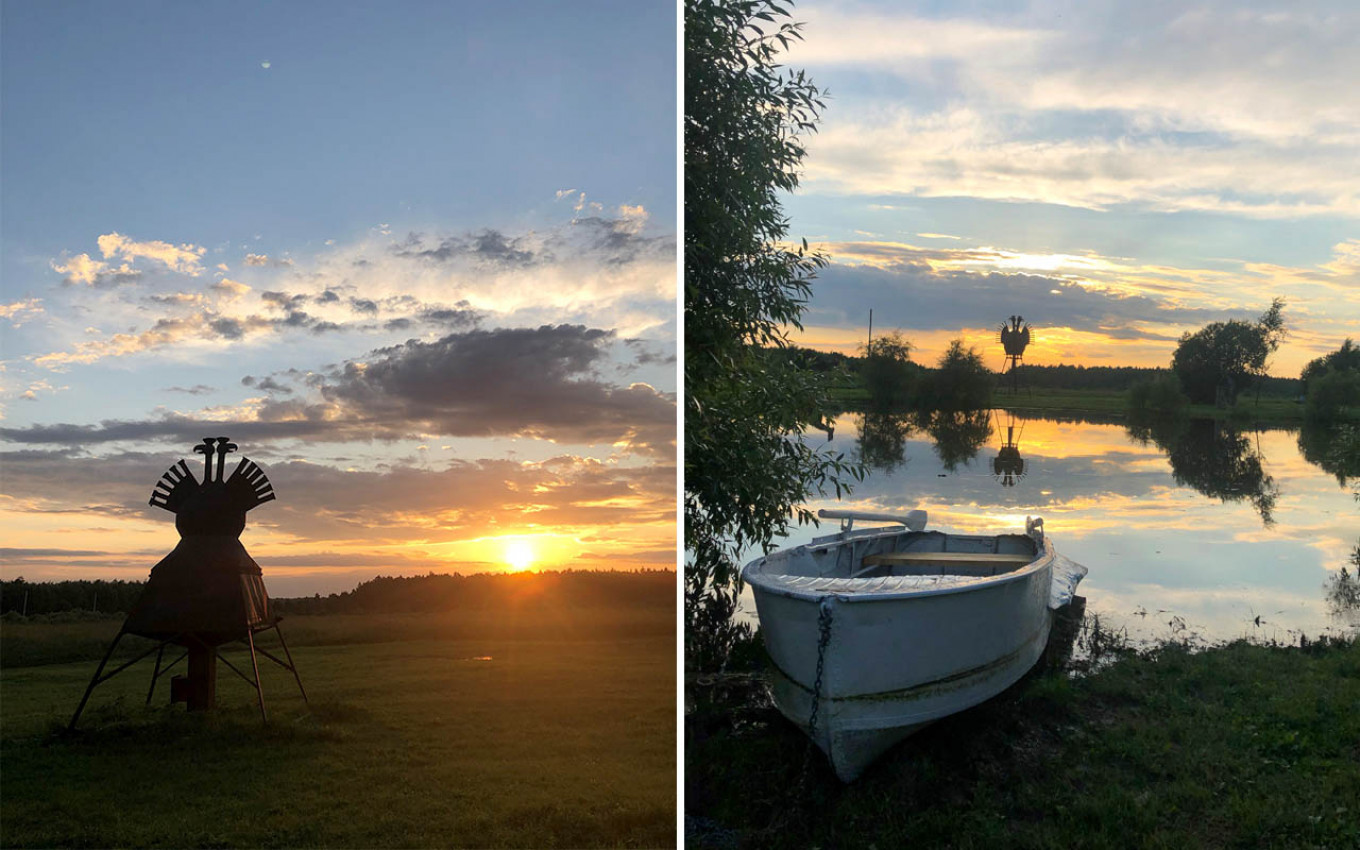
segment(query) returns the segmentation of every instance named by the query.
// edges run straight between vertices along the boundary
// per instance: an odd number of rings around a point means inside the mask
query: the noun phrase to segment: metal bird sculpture
[[[277,497],[261,467],[244,457],[226,478],[225,458],[239,448],[226,437],[206,437],[192,450],[204,458],[203,479],[197,479],[183,459],[172,465],[153,486],[149,504],[175,514],[175,526],[181,537],[177,546],[152,569],[144,589],[95,674],[70,724],[73,729],[94,687],[131,664],[126,664],[105,676],[100,675],[119,640],[128,633],[156,640],[156,665],[146,701],[150,702],[157,680],[179,660],[161,668],[162,653],[167,645],[182,645],[189,660],[187,676],[175,676],[171,683],[172,701],[187,701],[191,710],[208,710],[214,705],[218,646],[241,641],[249,646],[254,680],[227,664],[256,688],[262,716],[266,716],[256,657],[255,634],[275,629],[288,663],[263,650],[259,652],[292,672],[301,691],[301,682],[278,627],[279,617],[272,615],[260,568],[238,539],[245,527],[245,513]]]

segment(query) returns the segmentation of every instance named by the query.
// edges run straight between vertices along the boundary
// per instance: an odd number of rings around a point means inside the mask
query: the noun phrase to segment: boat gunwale
[[[1056,558],[1056,553],[1048,536],[1037,542],[1042,551],[1023,568],[993,576],[967,577],[974,580],[962,584],[906,590],[878,591],[853,589],[822,592],[801,590],[770,584],[771,575],[760,570],[771,555],[765,555],[748,563],[741,571],[741,577],[756,590],[802,601],[819,602],[823,599],[834,598],[839,602],[853,603],[879,601],[897,601],[978,591],[1021,580],[1046,567],[1051,567]],[[912,532],[897,528],[878,535],[858,536],[844,542],[849,543],[917,532]],[[847,578],[838,581],[852,582],[856,581],[871,582],[874,578]],[[1003,535],[964,535],[991,537]],[[804,544],[792,551],[812,545]]]

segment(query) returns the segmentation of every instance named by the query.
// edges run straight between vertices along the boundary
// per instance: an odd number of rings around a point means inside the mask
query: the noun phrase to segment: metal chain
[[[823,597],[819,603],[819,617],[818,621],[819,635],[816,673],[813,689],[812,706],[809,721],[809,733],[815,742],[823,680],[825,653],[831,637],[832,626],[831,597]]]

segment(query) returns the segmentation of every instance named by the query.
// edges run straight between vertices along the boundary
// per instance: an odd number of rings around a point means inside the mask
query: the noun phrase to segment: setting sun
[[[524,571],[532,565],[535,559],[535,555],[532,546],[523,540],[516,540],[508,543],[505,549],[504,558],[507,564],[516,572]]]

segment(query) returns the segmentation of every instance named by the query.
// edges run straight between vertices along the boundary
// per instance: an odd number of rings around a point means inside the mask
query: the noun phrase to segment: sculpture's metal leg
[[[115,648],[126,632],[121,629],[106,652],[88,686],[68,726],[68,731],[73,731],[80,716],[95,686],[99,683],[101,675]]]
[[[146,706],[150,705],[158,678],[160,674],[160,669],[165,643],[162,643],[158,649],[154,669],[146,699]]]
[[[259,705],[263,722],[268,723],[261,683],[257,657],[253,640],[253,631],[247,626],[247,638],[249,645]]]
[[[279,625],[275,623],[274,628],[279,637],[291,670],[299,687],[300,692],[304,700],[304,703],[308,703],[308,699],[302,684],[294,661],[291,656]]]

